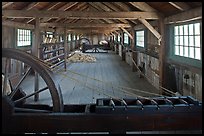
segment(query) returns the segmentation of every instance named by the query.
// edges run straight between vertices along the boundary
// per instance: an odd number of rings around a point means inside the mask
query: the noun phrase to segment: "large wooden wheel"
[[[33,56],[30,54],[26,52],[17,49],[7,48],[2,48],[2,73],[4,76],[4,81],[2,87],[2,94],[5,98],[6,93],[5,94],[6,89],[7,81],[8,83],[10,77],[10,73],[11,61],[15,61],[22,62],[26,67],[25,71],[15,85],[10,84],[11,86],[11,93],[8,95],[6,97],[11,100],[14,104],[16,106],[21,102],[21,104],[24,100],[24,102],[28,99],[30,99],[36,95],[38,95],[46,91],[46,95],[49,94],[51,95],[51,105],[53,106],[52,111],[55,112],[62,112],[63,110],[63,100],[59,84],[57,84],[54,80],[54,76],[51,71],[48,70],[37,57]],[[35,84],[36,80],[35,75],[38,75],[39,79],[43,81],[43,88],[42,86],[37,90],[30,88],[29,89],[24,86],[23,87],[23,83],[27,82],[29,77],[32,76],[34,77],[30,83]],[[23,91],[25,95],[19,98],[14,100],[13,98],[18,91],[19,93],[19,89]],[[49,90],[49,93],[47,93],[47,90]],[[21,108],[16,107],[15,108],[19,109]]]

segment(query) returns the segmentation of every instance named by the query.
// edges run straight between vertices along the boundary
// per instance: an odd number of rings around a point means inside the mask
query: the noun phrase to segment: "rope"
[[[112,86],[113,88],[117,88],[121,90],[122,89],[131,90],[143,93],[152,94],[150,95],[164,96],[159,94],[153,93],[152,93],[144,91],[137,89],[127,87],[123,86],[119,86],[115,85],[114,87]],[[103,83],[111,85],[110,84],[110,83],[103,81],[102,81],[98,79],[97,79],[87,76],[81,74],[68,70],[69,71],[75,74],[82,76],[84,76],[93,80],[95,80],[99,82],[103,82]],[[43,60],[39,59],[41,63],[45,66],[50,69],[51,68],[47,65],[53,65],[52,63],[41,61]],[[134,64],[143,76],[147,78],[148,79],[140,70],[133,59],[132,58],[129,54],[128,54],[131,58],[131,60],[132,60]],[[175,94],[173,93],[169,90],[163,87],[161,88],[166,89],[164,90],[168,91],[168,94]],[[51,70],[57,70],[61,69],[58,67],[56,67]],[[121,45],[125,48],[125,47],[122,43]],[[124,91],[127,93],[130,93],[126,91]],[[129,53],[129,49],[128,52]],[[59,71],[58,73],[60,73]]]
[[[90,79],[95,80],[99,82],[101,82],[112,86],[114,88],[116,88],[120,90],[125,90],[123,89],[128,90],[132,90],[137,92],[149,94],[159,96],[164,96],[159,94],[143,91],[144,90],[142,90],[131,88],[123,86],[117,85],[103,81],[95,78],[84,75],[74,72],[70,70],[66,70],[74,74],[76,74],[80,76],[86,77]],[[59,71],[56,73],[62,74],[63,71]],[[55,67],[55,69],[61,69],[59,67]],[[121,92],[129,93],[131,92],[123,91]],[[116,85],[114,86],[111,85]]]
[[[142,72],[137,65],[131,56],[130,57],[129,50],[129,46],[128,49],[128,55],[131,59],[133,63],[139,71],[141,75],[145,77],[145,78],[151,82],[152,85],[154,83],[144,74]],[[159,85],[159,87],[163,89],[169,93],[170,94],[176,95],[175,94],[175,93]],[[126,48],[122,43],[121,45],[125,48]],[[136,52],[138,51],[133,51]]]

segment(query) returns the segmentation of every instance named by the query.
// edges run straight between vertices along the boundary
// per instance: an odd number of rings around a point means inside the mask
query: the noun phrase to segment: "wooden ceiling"
[[[138,19],[142,18],[148,21],[155,20],[159,19],[161,17],[165,17],[176,14],[191,9],[202,6],[202,2],[2,2],[2,20],[3,24],[16,22],[25,25],[35,25],[35,17],[40,18],[40,26],[42,27],[51,28],[55,29],[59,27],[65,27],[71,31],[78,33],[102,33],[107,34],[121,29],[121,28],[127,28],[135,26],[141,23]]]

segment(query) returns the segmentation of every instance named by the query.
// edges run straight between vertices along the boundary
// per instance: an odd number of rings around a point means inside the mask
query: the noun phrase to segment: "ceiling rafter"
[[[125,4],[121,2],[115,2],[114,1],[113,6],[114,4],[119,6],[122,10],[123,11],[131,11],[131,9]],[[138,23],[132,20],[127,20],[127,21],[132,23],[136,25]],[[122,11],[120,10],[115,10],[118,11]]]
[[[58,11],[65,11],[70,8],[77,4],[79,2],[68,2],[68,3],[59,8]],[[53,18],[50,18],[46,19],[42,19],[41,22],[46,22],[52,19]],[[59,20],[61,19],[56,19]]]
[[[71,2],[69,3],[68,3],[63,6],[59,9],[57,10],[65,11],[69,9],[78,3],[79,2]],[[60,18],[54,21],[57,22],[62,19]]]
[[[15,2],[5,2],[3,3],[2,4],[2,9],[4,9],[8,7],[14,3]]]
[[[51,4],[47,6],[49,7],[44,8],[46,9],[43,9],[48,11],[51,10],[61,3],[62,2],[52,2],[54,3],[49,3]],[[30,19],[26,22],[28,23],[32,22],[35,18],[31,18],[33,19]],[[41,19],[41,21],[42,21],[42,20]]]
[[[94,4],[96,2],[88,2],[89,6],[90,5],[98,11],[104,11],[104,9],[103,9],[98,6]],[[111,20],[103,19],[106,23],[115,23],[115,22]]]
[[[73,9],[71,10],[74,11],[79,11],[77,10],[83,11],[87,9],[88,9],[88,5],[85,3],[81,3],[77,4],[77,6]],[[59,22],[63,23],[68,23],[66,22],[70,19],[68,18],[64,18],[64,20]],[[78,19],[77,18],[77,20],[78,20]],[[72,20],[71,19],[71,21],[72,21]]]
[[[169,2],[171,5],[178,9],[182,11],[186,11],[186,10],[190,9],[190,6],[184,2]]]
[[[146,11],[149,12],[154,11],[152,12],[157,12],[157,10],[148,5],[146,2],[129,2],[130,4],[142,11]]]
[[[161,16],[154,12],[142,12],[138,11],[122,12],[92,12],[74,11],[57,11],[33,10],[26,11],[24,10],[2,10],[2,15],[7,17],[10,18],[16,17],[17,18],[31,18],[35,17],[44,18],[50,17],[55,18],[59,18],[59,17],[63,18],[67,17],[71,19],[77,18],[84,19],[136,19],[140,18],[149,19],[159,19]]]
[[[24,7],[23,10],[30,10],[36,7],[39,3],[40,2],[30,2],[32,3],[28,4],[28,6]],[[13,19],[10,20],[12,21],[16,19],[17,18],[13,18]],[[32,19],[33,19],[33,18],[32,17]]]
[[[102,8],[100,9],[104,9],[104,11],[110,12],[111,11],[115,11],[113,10],[107,6],[100,2],[96,2],[95,4],[96,4],[100,7]],[[123,23],[127,23],[129,22],[124,19],[117,19],[121,22]],[[114,20],[115,23],[117,20]]]

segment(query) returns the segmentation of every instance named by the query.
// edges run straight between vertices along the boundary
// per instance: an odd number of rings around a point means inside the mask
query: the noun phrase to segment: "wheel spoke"
[[[18,83],[15,88],[11,93],[10,98],[12,99],[16,92],[17,92],[18,88],[22,83],[27,76],[31,71],[31,66],[26,72]]]
[[[48,87],[45,87],[33,93],[19,99],[13,102],[15,103],[15,104],[24,100],[34,95],[36,95],[36,94],[48,89]]]
[[[8,63],[9,59],[7,58],[6,57],[5,69],[4,73],[5,71],[4,76],[3,90],[3,95],[4,95],[8,94],[6,93],[7,89],[6,91],[7,87],[8,71],[8,65],[9,67]]]

